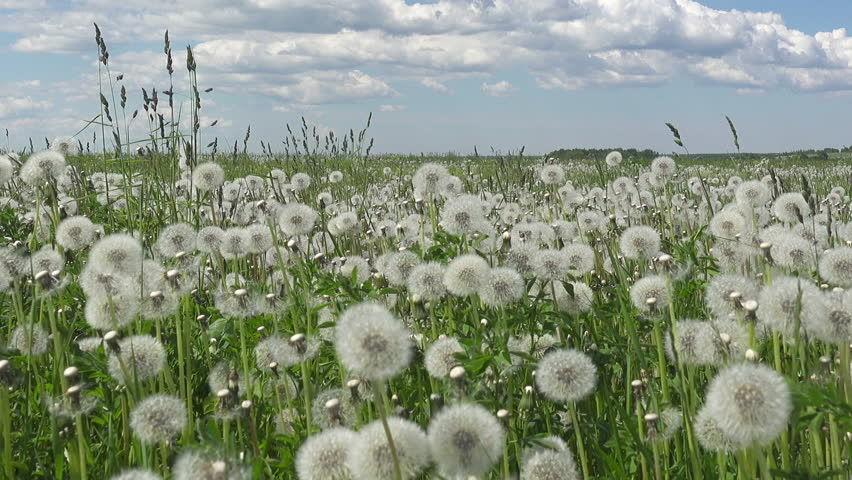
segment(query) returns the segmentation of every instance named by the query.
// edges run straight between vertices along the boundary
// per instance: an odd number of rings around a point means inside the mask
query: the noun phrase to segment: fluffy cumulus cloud
[[[0,31],[7,31],[8,48],[17,51],[84,55],[94,64],[93,22],[98,22],[111,51],[111,70],[126,74],[125,81],[131,87],[164,85],[163,30],[171,30],[176,70],[184,69],[184,45],[192,44],[199,68],[199,81],[227,93],[252,93],[270,98],[270,108],[297,110],[318,105],[374,101],[393,107],[388,101],[411,85],[440,94],[452,94],[457,79],[477,79],[484,94],[503,97],[515,89],[498,75],[509,69],[526,73],[535,87],[550,90],[574,90],[599,87],[659,85],[680,75],[727,87],[745,94],[781,89],[814,92],[852,91],[852,38],[844,27],[811,35],[792,28],[777,13],[714,9],[694,0],[445,0],[410,4],[403,0],[181,0],[177,9],[174,0],[79,0],[51,10],[25,8],[38,1],[1,0]],[[28,104],[25,96],[3,99],[3,112],[21,111]],[[92,78],[67,80],[72,85]]]

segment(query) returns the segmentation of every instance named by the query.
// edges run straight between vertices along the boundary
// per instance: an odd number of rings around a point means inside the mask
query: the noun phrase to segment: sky
[[[251,124],[250,150],[259,151],[261,139],[282,152],[286,123],[296,125],[302,115],[322,133],[362,129],[370,111],[373,115],[368,135],[375,138],[374,152],[417,153],[515,151],[523,146],[532,154],[561,148],[648,147],[664,153],[676,150],[665,122],[676,124],[690,152],[734,152],[725,114],[735,122],[743,151],[766,152],[851,145],[852,141],[852,0],[422,0],[0,0],[0,135],[8,128],[10,148],[21,149],[31,136],[39,147],[47,138],[78,133],[99,111],[98,62],[93,23],[98,23],[109,52],[109,73],[100,73],[106,98],[113,104],[108,84],[128,89],[127,117],[142,106],[141,88],[167,90],[163,36],[168,29],[174,58],[176,102],[188,124],[186,46],[192,45],[200,89],[214,89],[202,95],[201,125],[202,145],[218,137],[220,145],[232,145]],[[131,140],[144,139],[147,126],[140,115],[131,125]],[[94,133],[91,125],[78,135],[85,143]]]

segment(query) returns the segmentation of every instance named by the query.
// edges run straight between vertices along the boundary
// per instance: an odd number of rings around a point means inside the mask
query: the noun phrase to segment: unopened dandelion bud
[[[827,290],[829,287],[829,285],[825,283],[823,283],[819,285],[822,290]]]
[[[120,353],[119,338],[119,334],[116,330],[111,330],[104,335],[104,341],[110,349],[112,351],[115,353]]]
[[[342,416],[340,400],[336,398],[332,398],[325,402],[324,406],[326,410],[328,416],[332,424],[342,425],[344,420]]]
[[[422,301],[421,295],[415,294],[411,296],[411,299],[412,303],[416,304],[420,304]]]
[[[63,375],[69,382],[74,383],[78,380],[79,376],[79,369],[75,366],[70,366],[63,370]]]
[[[503,241],[509,241],[511,238],[511,233],[508,231],[504,231],[501,235]]]
[[[765,260],[769,263],[772,263],[772,259],[771,252],[772,244],[768,242],[763,242],[759,244],[759,247],[762,251],[764,255]]]
[[[747,361],[752,362],[757,362],[758,360],[758,354],[755,350],[751,349],[747,349],[745,353],[745,357]]]
[[[210,466],[211,473],[213,473],[213,478],[219,479],[220,478],[226,478],[225,476],[227,473],[227,462],[220,460],[218,460],[211,463]]]
[[[433,413],[443,407],[443,398],[440,394],[432,393],[429,398]]]
[[[289,342],[300,354],[304,354],[307,349],[306,339],[304,334],[298,333],[290,336]]]
[[[73,385],[66,390],[66,394],[69,398],[71,402],[72,406],[75,410],[80,408],[80,403],[82,391],[82,387],[79,385]]]

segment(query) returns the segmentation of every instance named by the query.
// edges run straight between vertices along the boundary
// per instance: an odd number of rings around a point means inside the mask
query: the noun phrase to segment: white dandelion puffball
[[[728,367],[718,373],[709,386],[705,401],[705,407],[717,422],[720,430],[731,442],[741,448],[752,446],[763,446],[772,442],[787,425],[792,408],[791,394],[784,378],[769,367],[758,364],[741,364]]]
[[[666,281],[662,276],[656,275],[652,275],[642,278],[635,282],[630,289],[630,297],[632,302],[637,309],[643,312],[650,312],[652,308],[648,301],[649,299],[654,298],[653,308],[658,311],[667,307],[669,303],[671,295]]]
[[[166,352],[161,342],[149,335],[136,335],[122,339],[119,343],[119,353],[110,354],[108,361],[108,371],[112,377],[122,384],[131,383],[155,378],[162,370],[166,362]]]
[[[493,307],[501,307],[521,299],[525,292],[525,285],[523,280],[519,273],[512,268],[498,267],[491,270],[485,282],[479,291],[479,297],[486,306]]]
[[[57,227],[56,234],[56,239],[57,243],[67,250],[79,250],[89,246],[95,241],[97,229],[96,225],[88,218],[84,216],[70,216],[61,221]]]
[[[553,165],[547,165],[542,168],[540,174],[541,179],[544,184],[549,185],[563,184],[565,180],[565,170],[559,165],[551,164]]]
[[[148,470],[138,469],[129,469],[125,470],[119,474],[113,476],[108,480],[162,480],[161,476],[155,473]]]
[[[447,169],[441,165],[433,163],[425,163],[418,168],[411,180],[416,192],[423,194],[433,194],[438,193],[445,177],[449,176]]]
[[[316,222],[318,215],[311,207],[300,203],[288,203],[281,208],[278,217],[279,227],[286,235],[293,236],[304,235],[310,233]]]
[[[355,478],[366,480],[382,480],[394,478],[394,465],[387,437],[381,420],[376,420],[362,428],[358,433],[349,455],[349,465]],[[390,435],[393,440],[401,473],[404,480],[416,478],[430,463],[429,446],[426,434],[418,425],[410,421],[395,416],[387,419]]]
[[[428,427],[428,441],[433,460],[437,463],[439,472],[444,476],[450,478],[481,477],[501,458],[505,433],[496,417],[480,405],[471,403],[463,403],[445,407],[434,416]]]
[[[355,374],[374,381],[384,381],[396,375],[410,362],[412,354],[408,330],[383,306],[373,303],[361,303],[345,310],[341,315],[336,325],[335,336],[335,349],[340,360],[346,368]]]
[[[744,302],[748,300],[756,300],[758,293],[758,288],[756,282],[752,279],[745,276],[733,274],[719,274],[710,278],[705,291],[705,302],[707,306],[712,312],[721,317],[726,316],[735,312],[737,307],[736,303],[731,298],[731,293],[738,293],[740,301]]]
[[[250,469],[227,457],[221,455],[212,450],[189,450],[180,454],[174,464],[172,474],[174,480],[250,480],[252,477]]]
[[[654,159],[651,164],[651,171],[653,175],[661,179],[667,180],[672,178],[676,172],[676,163],[671,157],[665,156],[661,156]]]
[[[548,352],[540,361],[536,370],[535,380],[539,390],[548,398],[556,402],[572,402],[580,400],[588,395],[594,390],[597,380],[597,370],[591,359],[584,353],[571,349],[562,349]]]
[[[412,269],[407,281],[407,285],[409,292],[413,295],[417,295],[425,301],[438,300],[446,294],[446,289],[443,281],[445,273],[445,267],[441,264],[434,262],[430,262],[417,265]]]
[[[20,351],[23,355],[31,357],[43,355],[47,351],[48,345],[48,333],[39,323],[28,323],[30,324],[20,325],[13,330],[10,336],[9,343],[9,348]]]
[[[475,294],[480,288],[485,281],[490,271],[488,263],[480,256],[473,254],[466,254],[455,258],[450,262],[445,271],[443,280],[446,288],[451,294],[458,296],[465,296]]]
[[[659,253],[661,241],[659,233],[653,228],[646,226],[633,226],[624,231],[621,235],[620,240],[620,248],[625,257],[636,260],[642,259],[647,260]]]
[[[358,434],[346,428],[337,427],[325,430],[317,434],[308,437],[300,447],[297,454],[295,465],[299,480],[351,480],[353,476],[348,464],[349,452],[358,441]]]
[[[819,272],[822,277],[829,282],[836,285],[847,288],[852,287],[852,247],[837,247],[830,250],[823,255],[819,262]]]
[[[310,186],[311,182],[311,178],[308,174],[304,173],[295,173],[290,179],[291,184],[293,189],[300,191],[306,190]]]
[[[208,192],[216,189],[220,187],[224,184],[225,177],[224,170],[218,164],[211,162],[205,162],[196,166],[192,174],[192,183],[195,189],[204,192]]]
[[[424,363],[427,371],[432,377],[439,378],[445,378],[449,376],[450,370],[461,363],[456,358],[456,353],[463,353],[464,349],[458,340],[452,337],[444,337],[436,340],[427,348],[424,354]]]
[[[775,200],[772,206],[772,213],[781,221],[787,223],[799,223],[800,219],[810,216],[811,213],[809,205],[801,193],[797,192],[789,192],[781,195]]]
[[[65,173],[66,163],[64,156],[60,153],[48,150],[35,153],[30,155],[19,171],[19,175],[22,181],[28,185],[33,186],[52,180],[57,180]]]
[[[523,460],[521,468],[521,480],[578,480],[582,478],[578,472],[576,463],[570,450],[544,449],[538,449]]]
[[[621,152],[616,151],[612,151],[606,155],[605,160],[606,164],[611,167],[615,167],[619,165],[622,161],[623,157]]]
[[[178,397],[171,395],[158,394],[149,396],[137,404],[130,413],[130,427],[134,434],[142,443],[155,445],[162,442],[166,442],[177,435],[187,425],[187,414],[185,403]]]
[[[101,271],[132,276],[137,274],[142,266],[143,252],[140,241],[128,234],[113,234],[105,237],[95,243],[90,252],[89,261]]]

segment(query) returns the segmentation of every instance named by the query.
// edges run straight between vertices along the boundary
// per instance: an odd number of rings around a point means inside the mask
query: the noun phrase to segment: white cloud
[[[443,83],[435,79],[431,78],[425,78],[419,81],[424,86],[436,92],[441,93],[449,93],[450,89]]]
[[[406,105],[396,104],[383,104],[379,106],[379,112],[398,112],[406,110]]]
[[[50,102],[35,100],[29,96],[21,97],[3,96],[5,97],[0,97],[0,118],[6,118],[15,115],[19,115],[24,113],[28,113],[39,110],[46,110],[52,106]]]
[[[504,97],[517,90],[507,81],[503,80],[493,84],[489,84],[484,81],[481,85],[481,91],[487,95],[497,97]]]

